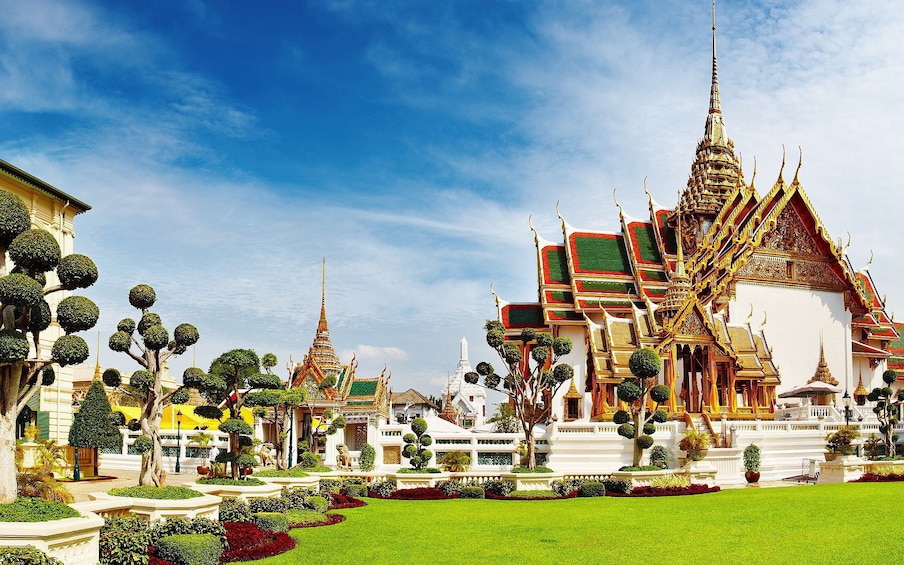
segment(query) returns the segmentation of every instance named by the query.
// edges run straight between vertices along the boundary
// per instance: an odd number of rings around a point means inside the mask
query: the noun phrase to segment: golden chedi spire
[[[674,318],[674,317],[686,302],[692,290],[692,286],[689,278],[685,270],[683,248],[678,244],[677,251],[676,268],[670,279],[666,294],[656,310],[656,315],[661,323],[664,323]],[[682,241],[682,226],[678,222],[677,229],[677,237],[678,241]],[[680,218],[681,215],[681,204],[679,203],[676,213]]]
[[[817,381],[836,386],[840,383],[832,376],[825,359],[823,342],[821,340],[820,345],[820,358],[814,376],[808,380],[808,383],[812,383]]]
[[[713,220],[717,216],[728,196],[736,187],[743,184],[743,175],[740,168],[739,160],[735,154],[733,142],[728,138],[721,107],[718,79],[716,45],[715,0],[712,2],[712,71],[710,100],[703,138],[698,142],[695,160],[692,166],[687,186],[680,199],[682,214],[675,213],[669,222],[674,225],[679,218],[684,227],[682,242],[685,252],[690,253],[695,252],[709,228]]]
[[[309,351],[308,356],[321,370],[325,374],[337,374],[341,369],[341,365],[338,357],[331,343],[325,308],[325,258],[322,265],[322,297],[321,312],[314,341]]]

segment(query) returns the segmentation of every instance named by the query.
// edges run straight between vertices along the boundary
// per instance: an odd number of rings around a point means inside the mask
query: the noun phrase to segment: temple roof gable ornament
[[[824,350],[824,345],[822,339],[820,341],[820,356],[814,376],[806,382],[808,383],[821,382],[836,386],[840,383],[832,376],[825,359]]]

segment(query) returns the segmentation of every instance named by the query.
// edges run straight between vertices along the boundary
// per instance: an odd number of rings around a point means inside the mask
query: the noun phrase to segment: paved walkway
[[[65,481],[65,485],[74,496],[77,503],[90,500],[88,494],[95,492],[105,492],[113,488],[137,486],[140,472],[136,470],[108,470],[101,468],[98,473],[105,478],[81,480],[77,482],[73,481]],[[197,472],[176,474],[168,473],[166,479],[168,485],[179,485],[197,479]]]

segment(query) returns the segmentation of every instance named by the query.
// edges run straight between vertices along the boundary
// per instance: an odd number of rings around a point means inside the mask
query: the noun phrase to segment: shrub
[[[539,500],[559,498],[561,497],[553,490],[529,490],[523,491],[515,490],[506,497],[511,499],[534,500]]]
[[[350,484],[346,486],[346,492],[347,496],[358,498],[367,497],[367,486],[362,484]]]
[[[750,444],[744,449],[743,458],[744,467],[746,472],[758,472],[761,464],[761,455],[760,448],[754,444]]]
[[[393,493],[389,498],[400,500],[443,500],[455,495],[446,495],[441,489],[434,487],[421,487],[419,488],[414,488],[398,490]]]
[[[566,495],[572,492],[579,491],[586,481],[582,479],[570,478],[572,479],[566,479],[553,481],[552,486],[553,491],[562,496]]]
[[[212,534],[181,534],[164,537],[158,540],[155,546],[157,556],[178,565],[218,565],[223,549],[220,539]]]
[[[447,480],[445,481],[441,481],[437,483],[437,488],[438,488],[447,495],[450,495],[454,493],[461,493],[466,486],[457,480]]]
[[[660,469],[664,469],[668,468],[668,453],[665,447],[660,445],[657,445],[652,447],[650,454],[650,466],[659,468]]]
[[[226,477],[211,477],[207,478],[198,478],[195,483],[202,484],[233,486],[262,486],[266,484],[264,481],[251,477],[243,479],[234,479]]]
[[[287,501],[282,498],[250,498],[247,502],[251,515],[262,512],[272,512],[279,513],[284,512],[287,508]]]
[[[21,497],[8,504],[0,504],[0,522],[43,522],[81,516],[78,511],[63,503],[35,498],[25,498]]]
[[[579,496],[584,497],[596,497],[605,496],[605,487],[602,482],[594,481],[588,481],[581,486]]]
[[[481,499],[485,498],[485,494],[483,488],[479,486],[466,486],[461,489],[459,493],[459,497],[467,499]]]
[[[615,479],[607,479],[602,481],[607,494],[629,494],[632,490],[631,484],[627,481]]]
[[[253,523],[257,525],[260,529],[275,532],[286,532],[288,529],[289,521],[287,515],[283,513],[273,512],[257,512],[252,515]]]
[[[327,516],[323,513],[308,509],[292,509],[286,513],[289,523],[292,527],[296,527],[300,525],[319,524],[324,522],[327,520]]]
[[[221,522],[251,522],[251,512],[248,505],[236,498],[224,497],[219,507],[219,518]]]
[[[159,487],[147,486],[134,486],[111,489],[108,493],[113,496],[141,498],[161,500],[180,500],[194,498],[204,496],[204,494],[186,487],[174,486]]]
[[[310,496],[311,496],[317,493],[312,489],[301,487],[297,487],[291,488],[287,487],[283,487],[280,494],[280,498],[284,504],[285,511],[292,509],[300,509],[305,507],[305,499]]]
[[[630,472],[643,471],[657,471],[662,470],[660,467],[652,465],[648,465],[646,466],[624,466],[619,468],[619,471],[626,471]]]
[[[307,477],[310,475],[298,466],[296,466],[285,470],[267,469],[254,472],[254,475],[258,477],[281,477],[298,478]]]
[[[257,560],[286,552],[294,548],[296,544],[295,540],[286,533],[279,533],[263,531],[252,523],[226,523],[226,533],[229,550],[223,553],[221,560],[222,563]]]
[[[148,561],[147,551],[151,541],[147,522],[131,514],[127,517],[108,517],[104,519],[104,524],[100,530],[99,551],[101,565],[145,565]]]
[[[369,490],[369,495],[379,497],[389,497],[396,489],[395,481],[382,480],[380,481],[376,481],[371,484]]]
[[[309,451],[302,453],[299,465],[303,468],[309,469],[312,468],[321,466],[322,459],[320,455]]]
[[[373,470],[375,466],[376,451],[372,445],[365,443],[361,449],[359,457],[359,464],[361,471],[368,472]]]
[[[517,466],[512,468],[512,473],[550,473],[554,472],[551,468],[543,466],[538,466],[533,469],[523,466]]]
[[[49,556],[42,551],[33,547],[30,546],[26,547],[8,547],[0,548],[0,565],[64,565],[62,561],[54,557]]]
[[[663,496],[675,496],[711,493],[720,491],[720,487],[716,486],[710,487],[704,484],[693,484],[683,487],[663,487],[641,486],[635,488],[627,495],[619,494],[609,493],[610,496],[656,497]]]
[[[320,480],[320,491],[321,495],[326,496],[332,493],[339,493],[343,485],[343,481],[339,479],[330,479],[326,478]]]
[[[497,480],[491,480],[486,482],[483,486],[486,493],[493,494],[499,496],[508,496],[514,489],[514,485],[511,481]]]
[[[329,505],[328,499],[322,496],[310,496],[305,499],[304,504],[305,507],[322,513],[328,509]]]

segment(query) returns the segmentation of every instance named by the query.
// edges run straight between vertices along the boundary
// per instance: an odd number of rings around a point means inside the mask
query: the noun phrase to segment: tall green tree
[[[465,373],[464,380],[471,384],[479,384],[479,377],[483,375],[485,387],[508,395],[515,415],[524,434],[526,450],[525,459],[530,470],[536,468],[534,431],[537,425],[546,422],[550,416],[551,407],[549,403],[561,386],[573,379],[574,369],[569,365],[558,361],[572,351],[572,341],[564,337],[553,338],[550,333],[536,333],[533,329],[525,328],[516,340],[506,340],[503,324],[496,320],[488,320],[485,325],[487,344],[495,350],[504,364],[507,373],[504,378],[497,374],[491,364],[484,362],[477,363],[476,372]]]
[[[69,433],[69,444],[73,446],[98,449],[109,448],[122,448],[122,435],[113,417],[113,412],[102,381],[94,380],[89,388],[71,427]]]
[[[654,444],[654,440],[651,436],[655,431],[655,423],[668,421],[668,413],[659,409],[659,405],[669,400],[670,392],[667,386],[657,383],[657,379],[662,367],[662,360],[656,351],[650,348],[641,348],[633,353],[629,359],[629,369],[635,378],[624,380],[617,388],[617,397],[626,404],[628,410],[619,410],[614,414],[613,421],[618,424],[617,433],[625,438],[633,440],[633,466],[640,466],[643,452]],[[653,410],[648,409],[648,399],[654,403]]]
[[[895,393],[891,386],[897,379],[897,373],[893,370],[885,370],[882,376],[885,387],[876,387],[868,394],[867,399],[875,404],[873,410],[879,421],[879,431],[882,436],[886,456],[891,457],[896,455],[895,447],[898,437],[894,432],[898,422],[897,415],[898,407],[894,401],[904,401],[904,388]]]
[[[238,467],[242,462],[239,458],[243,444],[250,445],[253,428],[241,418],[241,410],[245,403],[248,394],[256,390],[277,390],[283,388],[283,384],[277,376],[269,372],[261,372],[261,360],[252,349],[234,349],[224,353],[212,362],[207,376],[197,370],[189,375],[187,371],[183,381],[190,386],[198,389],[207,404],[195,408],[195,413],[206,418],[221,419],[225,413],[220,406],[225,403],[230,417],[219,425],[219,430],[229,434],[229,452],[220,457],[230,463],[233,478],[238,478]],[[275,355],[267,361],[275,367]]]
[[[131,374],[128,386],[123,386],[121,373],[115,369],[108,369],[103,374],[103,380],[106,385],[117,389],[137,402],[141,408],[138,424],[142,433],[133,446],[142,454],[142,463],[139,479],[140,486],[163,486],[162,445],[160,429],[164,407],[169,405],[186,403],[189,397],[185,384],[170,391],[164,391],[162,384],[167,360],[184,352],[200,338],[195,326],[185,323],[180,324],[174,329],[172,339],[158,314],[150,311],[157,299],[154,289],[147,284],[138,284],[129,291],[129,303],[141,313],[139,321],[128,318],[121,320],[109,340],[110,350],[125,353],[143,368]]]
[[[50,294],[92,286],[97,279],[97,268],[90,258],[77,254],[63,256],[56,238],[46,230],[30,228],[31,222],[29,210],[20,197],[0,190],[0,504],[12,502],[17,495],[15,453],[15,425],[17,416],[42,385],[51,385],[56,379],[52,363],[64,366],[83,362],[89,355],[89,348],[85,340],[74,334],[94,327],[99,316],[99,309],[90,299],[80,296],[70,296],[60,301],[56,310],[56,319],[65,334],[56,339],[48,352],[46,340],[42,343],[42,334],[52,323],[52,310],[46,298]],[[53,279],[48,274],[55,274],[56,282],[47,283]],[[14,266],[9,270],[7,256]]]

